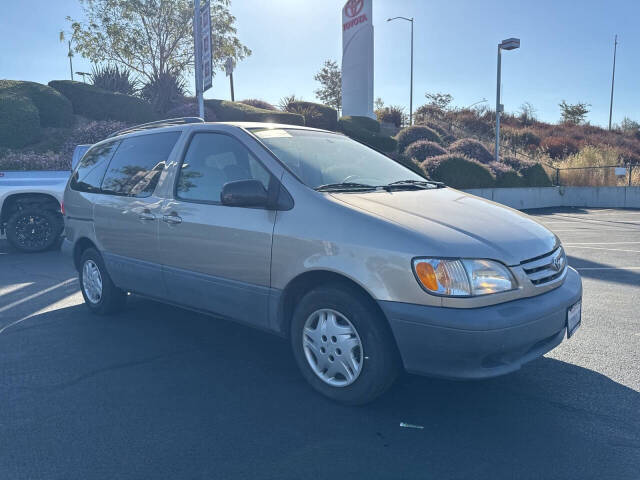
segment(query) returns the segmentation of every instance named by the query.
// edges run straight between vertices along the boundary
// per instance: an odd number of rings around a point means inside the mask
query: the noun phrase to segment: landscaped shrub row
[[[442,182],[451,187],[460,189],[481,188],[486,188],[495,186],[495,178],[489,169],[484,165],[476,161],[459,154],[446,154],[439,156],[430,158],[423,162],[421,166],[429,177],[433,180]]]
[[[434,142],[426,140],[419,140],[412,143],[405,149],[404,156],[409,159],[414,159],[420,163],[424,161],[428,158],[446,154],[446,150],[438,144]]]
[[[72,125],[74,121],[72,107],[68,99],[57,91],[50,87],[42,84],[26,81],[4,80],[0,80],[0,94],[8,93],[19,96],[28,98],[34,105],[38,111],[40,126],[45,127],[68,127]]]
[[[449,152],[456,153],[477,161],[483,164],[488,164],[494,160],[493,156],[482,143],[474,139],[468,138],[464,138],[452,143],[449,147]]]
[[[142,123],[154,120],[155,115],[150,104],[139,98],[112,92],[79,82],[65,80],[49,81],[49,85],[70,100],[75,114],[82,115],[91,119],[100,120],[119,120],[131,123]]]
[[[27,97],[8,92],[0,93],[0,147],[11,148],[20,148],[29,144],[37,141],[40,136],[40,120],[38,110],[32,101]]]
[[[426,140],[441,144],[442,141],[439,135],[433,130],[425,126],[414,125],[403,129],[397,134],[396,139],[398,143],[398,149],[401,154],[403,154],[406,148],[411,144],[419,140]]]
[[[338,116],[336,110],[328,106],[316,103],[303,101],[292,101],[287,106],[288,112],[301,114],[304,117],[306,126],[316,128],[333,131],[337,129]]]
[[[350,137],[383,152],[395,152],[397,145],[397,141],[393,138],[379,134],[380,128],[380,124],[375,120],[368,117],[354,116],[346,116],[339,119],[338,124],[338,129]]]
[[[245,121],[268,122],[297,125],[304,125],[304,118],[300,115],[286,112],[265,110],[241,103],[215,99],[205,99],[205,106],[211,108],[219,121]]]

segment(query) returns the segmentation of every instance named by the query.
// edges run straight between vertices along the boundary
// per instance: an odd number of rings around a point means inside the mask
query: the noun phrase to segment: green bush
[[[304,125],[304,118],[300,115],[286,112],[272,111],[256,108],[242,103],[216,99],[205,99],[205,106],[211,108],[215,114],[218,121],[229,121],[266,122],[296,125]]]
[[[421,164],[423,169],[430,178],[436,181],[440,181],[451,187],[460,189],[481,188],[487,188],[495,186],[495,178],[486,166],[476,161],[457,154],[449,154],[430,158]]]
[[[459,154],[484,164],[489,164],[494,160],[493,156],[482,143],[474,139],[468,138],[464,138],[452,143],[449,147],[450,152]]]
[[[0,147],[19,148],[26,146],[37,141],[41,134],[39,113],[34,103],[29,98],[12,93],[6,92],[0,94]]]
[[[337,128],[351,138],[383,152],[394,152],[397,146],[397,142],[394,138],[378,134],[380,126],[378,122],[368,117],[350,116],[340,117]]]
[[[426,140],[419,140],[409,145],[405,150],[404,155],[407,159],[414,159],[420,163],[424,161],[428,158],[443,155],[448,152],[437,143]]]
[[[238,103],[243,103],[243,104],[266,110],[276,111],[277,109],[275,106],[266,101],[259,99],[244,99],[246,100],[242,100]]]
[[[400,153],[404,153],[405,149],[411,144],[419,140],[426,140],[441,144],[442,141],[439,135],[432,129],[425,126],[415,125],[403,129],[397,134],[396,139],[398,143],[398,148]]]
[[[512,166],[505,163],[494,162],[489,163],[489,168],[496,178],[496,187],[521,187],[526,186],[526,181]]]
[[[68,99],[53,88],[39,83],[24,81],[0,80],[0,94],[4,93],[8,93],[29,98],[38,110],[41,127],[70,127],[74,122],[72,106]]]
[[[553,185],[547,173],[541,164],[537,163],[532,163],[532,164],[521,169],[519,173],[523,177],[525,181],[527,186],[534,187],[549,187]]]
[[[287,112],[301,114],[305,119],[305,126],[333,131],[337,129],[338,114],[336,110],[325,105],[316,103],[296,100],[291,102],[287,106]]]
[[[112,92],[87,84],[65,80],[50,81],[48,85],[61,93],[71,101],[74,113],[96,120],[118,120],[136,124],[150,121],[155,118],[151,105],[139,98]]]

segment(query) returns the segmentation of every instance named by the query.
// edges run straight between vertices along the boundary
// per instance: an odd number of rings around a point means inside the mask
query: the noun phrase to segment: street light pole
[[[414,17],[409,18],[400,16],[387,19],[387,23],[388,22],[398,19],[409,21],[411,24],[411,55],[410,78],[410,111],[409,115],[410,125],[412,125],[413,117],[413,81],[414,59]]]
[[[610,132],[612,125],[612,110],[614,91],[615,73],[616,63],[617,43],[618,45],[617,39],[617,35],[615,35],[614,44],[613,68],[612,76],[610,106],[609,123],[608,128]]]
[[[199,117],[204,119],[203,85],[203,80],[202,76],[203,72],[202,65],[202,57],[201,50],[202,46],[201,41],[201,29],[200,6],[200,0],[194,0],[194,15],[193,20],[194,42],[195,85],[196,97],[198,105]]]
[[[496,127],[495,150],[495,161],[499,162],[500,138],[500,118],[503,108],[501,101],[501,50],[513,50],[520,47],[520,40],[516,38],[511,38],[504,40],[498,45],[497,60],[497,65],[496,110]]]

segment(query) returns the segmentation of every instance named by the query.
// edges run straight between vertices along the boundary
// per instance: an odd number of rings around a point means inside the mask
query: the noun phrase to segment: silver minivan
[[[337,133],[295,126],[260,123],[207,123],[189,117],[142,125],[119,133],[91,147],[73,172],[64,195],[65,235],[64,249],[73,257],[85,302],[94,313],[108,314],[124,306],[128,292],[238,321],[290,338],[293,353],[304,378],[319,392],[342,403],[359,404],[372,400],[391,385],[399,371],[461,379],[480,379],[509,373],[556,347],[580,325],[582,288],[579,274],[568,266],[560,241],[551,231],[519,212],[428,180],[372,149]]]

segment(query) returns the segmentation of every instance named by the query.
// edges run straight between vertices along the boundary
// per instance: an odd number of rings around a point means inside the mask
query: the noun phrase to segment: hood
[[[554,250],[558,240],[552,232],[523,213],[493,202],[450,188],[388,192],[382,191],[359,193],[332,193],[333,198],[352,207],[395,224],[425,237],[425,256],[434,255],[445,257],[489,258],[499,260],[511,266]]]

